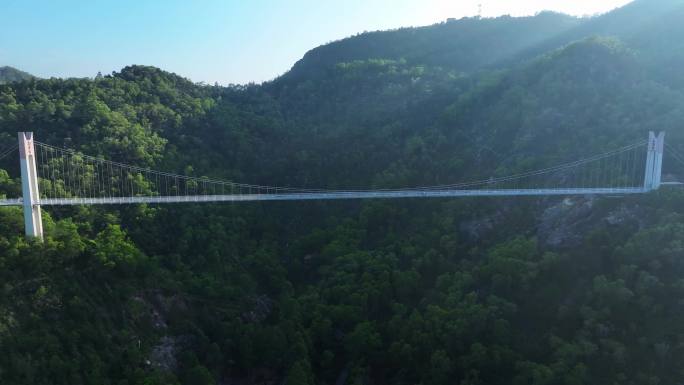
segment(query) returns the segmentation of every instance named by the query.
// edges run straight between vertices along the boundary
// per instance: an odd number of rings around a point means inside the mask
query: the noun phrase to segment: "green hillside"
[[[21,209],[0,208],[0,384],[407,384],[561,384],[674,384],[684,376],[684,308],[684,191],[672,187],[639,197],[501,198],[376,201],[61,207],[43,210],[47,239],[42,243],[24,240]],[[571,161],[646,138],[648,130],[666,130],[670,148],[684,153],[682,69],[684,32],[678,22],[679,2],[638,1],[609,15],[584,20],[546,12],[529,18],[466,19],[420,28],[368,33],[313,49],[284,76],[261,85],[225,87],[200,85],[155,67],[131,66],[97,79],[48,79],[0,85],[0,143],[11,147],[18,131],[33,131],[40,142],[151,169],[258,184],[315,188],[397,187],[441,184],[515,173]],[[0,159],[0,193],[16,198],[20,188],[16,156]],[[666,158],[664,169],[671,179],[684,179],[684,166]]]
[[[491,65],[511,57],[552,37],[566,32],[579,25],[584,24],[584,20],[556,13],[545,12],[533,17],[514,18],[506,16],[492,19],[466,18],[459,20],[452,20],[431,26],[415,28],[405,28],[389,31],[368,32],[319,47],[308,52],[284,77],[288,78],[309,77],[324,68],[343,62],[376,58],[395,60],[403,59],[412,64],[439,66],[458,71],[469,72]]]

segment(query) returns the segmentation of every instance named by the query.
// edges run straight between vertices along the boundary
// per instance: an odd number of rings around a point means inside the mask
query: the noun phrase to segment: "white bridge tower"
[[[653,132],[649,132],[649,137],[647,151],[646,165],[644,183],[644,188],[646,191],[657,190],[661,184],[662,168],[664,148],[664,143],[665,133],[661,132],[657,135]]]
[[[35,150],[32,132],[18,132],[20,160],[23,203],[26,236],[42,240],[43,236],[43,228],[40,204],[40,197],[38,187],[38,180],[36,164]]]

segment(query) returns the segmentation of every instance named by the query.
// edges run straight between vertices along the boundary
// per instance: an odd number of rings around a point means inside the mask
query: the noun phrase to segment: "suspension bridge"
[[[611,195],[640,194],[655,190],[664,184],[661,180],[664,148],[664,133],[649,132],[649,138],[608,152],[551,167],[506,176],[442,185],[388,189],[332,190],[255,185],[162,172],[90,156],[65,148],[61,148],[34,140],[33,132],[19,132],[19,143],[0,154],[0,158],[6,157],[18,148],[20,161],[22,197],[0,199],[0,206],[23,206],[26,234],[30,237],[43,238],[41,206],[121,204],[203,202],[290,201],[317,200],[466,197],[572,195]]]

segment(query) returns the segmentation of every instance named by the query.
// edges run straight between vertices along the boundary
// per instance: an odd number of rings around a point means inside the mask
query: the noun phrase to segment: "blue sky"
[[[528,15],[547,9],[578,15],[601,13],[625,4],[628,0],[408,0],[61,0],[2,0],[0,7],[0,64],[13,66],[41,77],[92,77],[99,71],[106,74],[130,64],[153,65],[200,82],[227,84],[266,81],[284,73],[308,50],[325,43],[365,31],[432,24],[453,17],[473,16],[478,14],[478,4],[482,4],[482,15],[488,17],[505,14]]]

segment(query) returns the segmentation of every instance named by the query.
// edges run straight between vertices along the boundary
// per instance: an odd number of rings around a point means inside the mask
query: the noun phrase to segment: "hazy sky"
[[[355,0],[61,0],[3,0],[0,9],[0,65],[10,65],[42,77],[92,77],[99,71],[106,74],[130,64],[154,65],[197,81],[228,83],[260,82],[271,79],[287,71],[306,51],[319,45],[365,31],[432,24],[453,17],[473,16],[478,14],[478,4],[482,4],[482,16],[515,15],[529,15],[544,10],[553,10],[576,15],[602,13],[630,2],[625,0]]]

